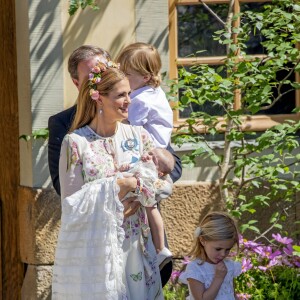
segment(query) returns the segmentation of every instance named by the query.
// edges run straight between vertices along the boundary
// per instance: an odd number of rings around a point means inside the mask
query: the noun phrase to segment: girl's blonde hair
[[[153,45],[140,42],[138,42],[129,45],[122,50],[118,56],[117,61],[120,65],[121,70],[127,73],[130,69],[138,73],[143,76],[150,75],[151,78],[147,84],[151,86],[156,87],[160,86],[161,81],[161,77],[160,72],[162,65],[160,56],[157,50]]]
[[[91,88],[90,81],[87,76],[86,81],[82,84],[77,100],[77,107],[75,116],[71,126],[69,132],[71,132],[90,123],[95,116],[97,112],[97,105],[96,101],[91,98],[90,93]],[[101,75],[101,81],[96,84],[97,89],[100,95],[108,95],[113,89],[116,84],[126,78],[125,74],[120,70],[116,68],[107,68]]]
[[[200,237],[204,241],[212,241],[229,240],[233,240],[237,247],[237,252],[239,249],[239,239],[237,226],[235,220],[228,214],[224,212],[210,212],[202,220],[199,225],[199,230],[200,234],[195,238],[195,242],[191,252],[188,254],[193,258],[200,258],[203,262],[207,260],[207,256],[205,252],[204,247],[200,241]]]

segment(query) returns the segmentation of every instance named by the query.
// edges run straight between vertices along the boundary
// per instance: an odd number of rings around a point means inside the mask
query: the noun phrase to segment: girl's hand
[[[220,262],[216,264],[215,271],[215,277],[218,278],[224,279],[227,273],[227,268],[224,262],[225,261],[220,261]]]

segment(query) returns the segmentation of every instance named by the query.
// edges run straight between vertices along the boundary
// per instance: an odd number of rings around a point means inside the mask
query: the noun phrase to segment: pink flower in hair
[[[99,98],[99,91],[97,90],[91,89],[90,91],[90,95],[93,100],[98,100]]]
[[[95,73],[99,73],[101,70],[99,66],[95,66],[92,68],[92,72]]]
[[[119,66],[119,64],[117,64],[111,61],[110,61],[105,65],[104,63],[100,63],[92,68],[88,78],[89,78],[89,83],[90,91],[89,93],[92,99],[94,100],[98,100],[99,98],[99,92],[97,89],[97,84],[101,81],[102,73],[106,71],[109,68],[118,68]]]

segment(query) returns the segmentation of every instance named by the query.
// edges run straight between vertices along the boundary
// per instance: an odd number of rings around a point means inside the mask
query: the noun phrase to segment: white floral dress
[[[215,271],[215,265],[207,262],[201,263],[201,259],[196,259],[188,263],[185,271],[180,275],[179,280],[183,283],[188,285],[188,278],[194,279],[203,283],[207,290],[211,284],[214,277]],[[235,300],[234,290],[233,283],[233,278],[241,274],[241,263],[233,261],[229,259],[225,259],[224,262],[227,268],[227,273],[222,284],[215,300]],[[190,289],[189,287],[189,292],[190,296],[186,300],[195,300],[191,293]]]
[[[123,174],[115,172],[121,164],[131,164],[139,160],[143,153],[151,150],[154,146],[146,131],[142,127],[119,123],[115,136],[104,138],[96,134],[88,125],[66,135],[62,144],[59,169],[62,199],[62,223],[59,235],[53,272],[52,299],[109,299],[148,300],[163,299],[160,275],[157,263],[155,249],[153,245],[144,207],[140,207],[136,214],[123,221],[123,206],[117,196],[119,188],[115,180]]]

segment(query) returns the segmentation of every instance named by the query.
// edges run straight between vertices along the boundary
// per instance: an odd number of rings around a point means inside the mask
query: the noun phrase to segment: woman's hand
[[[120,200],[122,201],[122,200],[126,195],[126,194],[130,192],[134,192],[137,186],[137,180],[136,178],[132,176],[132,177],[121,178],[117,179],[117,182],[120,188],[119,194],[118,195]]]
[[[136,213],[136,212],[139,208],[141,204],[140,203],[137,199],[137,197],[131,197],[122,201],[122,203],[124,206],[124,218],[127,218],[132,215]]]

